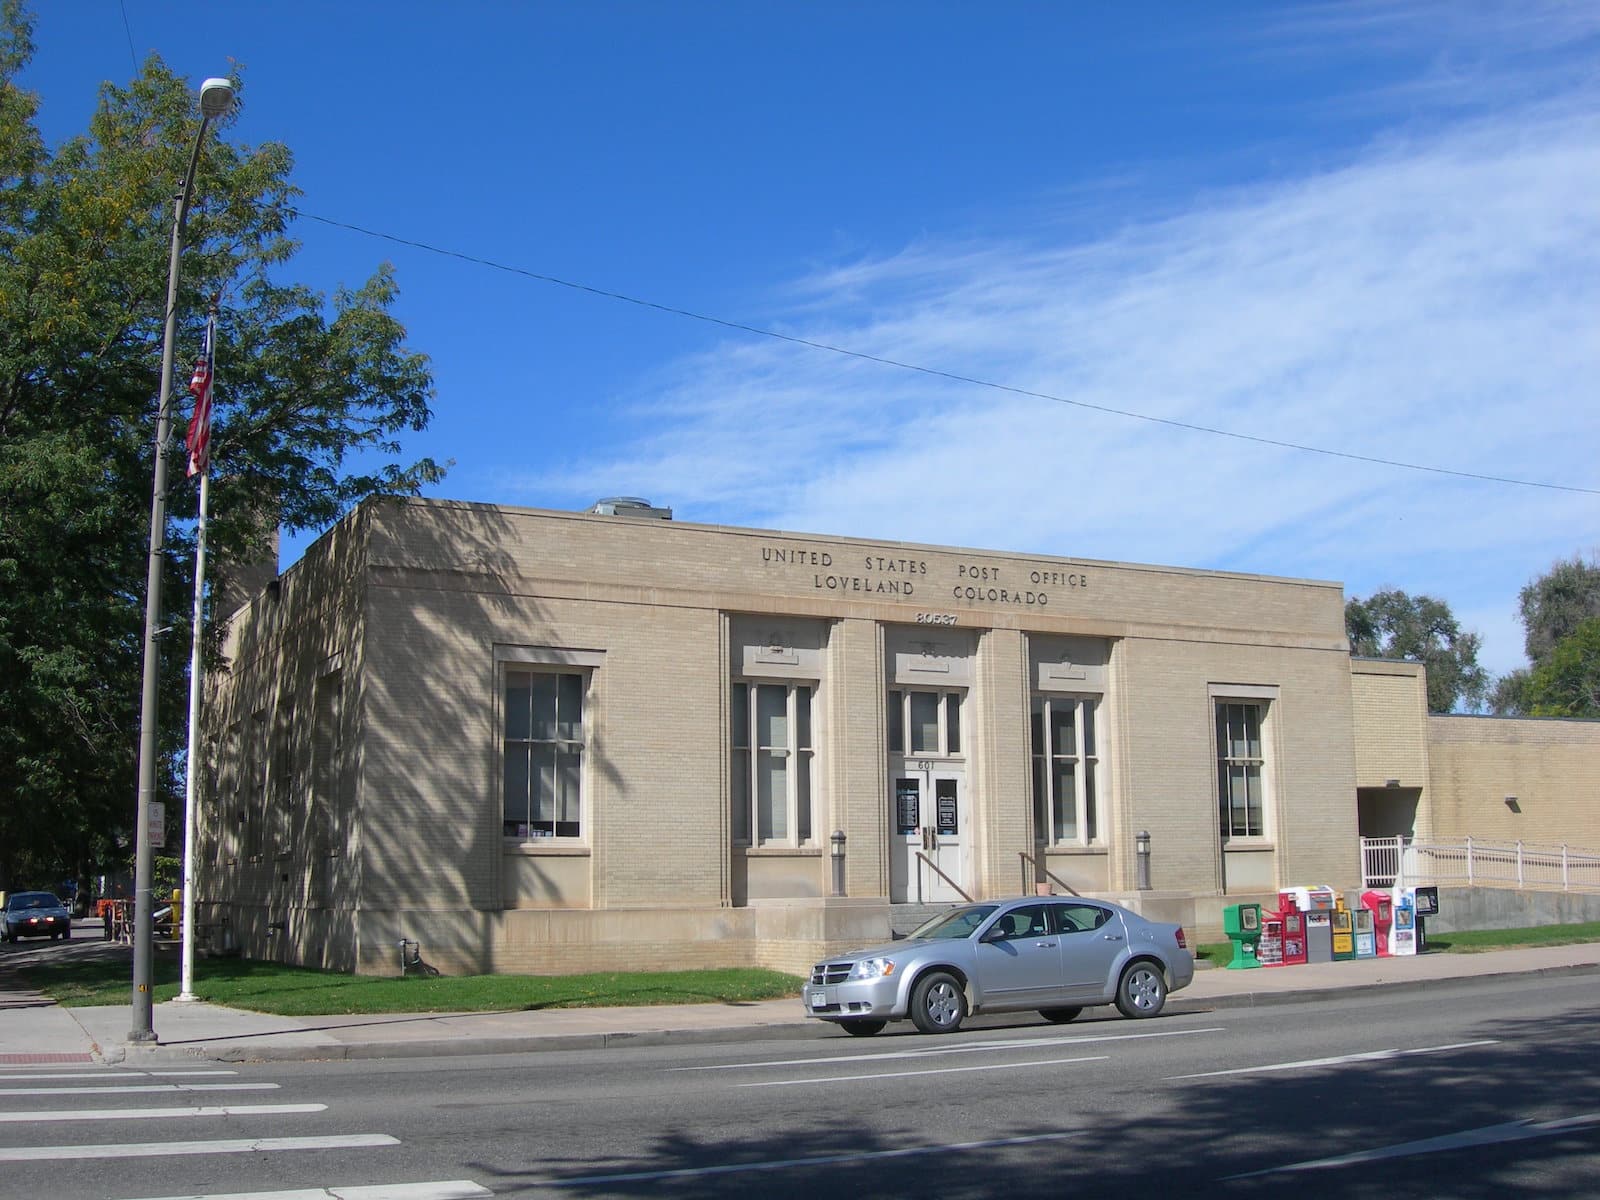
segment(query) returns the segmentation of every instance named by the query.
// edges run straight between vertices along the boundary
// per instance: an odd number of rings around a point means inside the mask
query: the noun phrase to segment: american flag
[[[188,456],[187,476],[194,477],[207,469],[214,376],[214,353],[213,348],[214,320],[208,320],[202,354],[196,364],[189,388],[195,399],[195,410],[189,425],[186,441]]]

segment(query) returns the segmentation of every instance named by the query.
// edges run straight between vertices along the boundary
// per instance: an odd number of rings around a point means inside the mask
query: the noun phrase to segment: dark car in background
[[[1086,1006],[1114,1004],[1126,1018],[1149,1018],[1162,1012],[1168,994],[1191,984],[1195,965],[1181,925],[1150,920],[1113,903],[1082,897],[1026,898],[958,906],[928,921],[903,941],[839,955],[813,966],[801,1000],[809,1016],[839,1024],[850,1034],[876,1034],[890,1021],[910,1018],[923,1033],[953,1033],[969,1014],[1036,1010],[1056,1024],[1074,1020]]]
[[[22,937],[70,938],[71,914],[58,897],[48,892],[31,891],[11,893],[0,911],[0,935],[7,941],[14,944]]]

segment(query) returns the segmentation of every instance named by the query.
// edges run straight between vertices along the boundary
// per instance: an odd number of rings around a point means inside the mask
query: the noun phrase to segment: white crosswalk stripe
[[[151,1078],[177,1078],[192,1075],[238,1075],[237,1070],[114,1070],[52,1070],[45,1072],[31,1071],[25,1075],[0,1075],[0,1080],[31,1080],[67,1078]]]
[[[317,1102],[294,1103],[184,1104],[181,1098],[209,1093],[280,1090],[279,1083],[231,1082],[225,1083],[167,1082],[192,1077],[237,1075],[231,1070],[148,1070],[106,1069],[95,1071],[46,1071],[0,1075],[0,1080],[25,1086],[0,1087],[0,1097],[70,1097],[80,1102],[69,1108],[0,1110],[0,1127],[64,1128],[68,1123],[166,1120],[171,1121],[222,1119],[242,1121],[323,1114],[330,1106]],[[246,1155],[292,1151],[362,1151],[400,1146],[400,1139],[382,1132],[332,1135],[260,1136],[186,1140],[110,1142],[0,1147],[0,1164],[39,1164],[77,1160],[115,1161],[193,1156]],[[472,1180],[454,1179],[317,1186],[268,1191],[183,1195],[164,1200],[481,1200],[494,1194]],[[97,1099],[127,1095],[160,1095],[177,1101],[163,1106],[116,1105],[94,1106]],[[234,1124],[229,1132],[253,1128]]]
[[[177,1119],[234,1116],[302,1114],[326,1111],[327,1105],[319,1103],[296,1104],[199,1106],[156,1108],[122,1108],[67,1110],[42,1110],[11,1112],[0,1111],[0,1124],[42,1123],[58,1123],[101,1120]]]
[[[471,1180],[442,1181],[336,1187],[264,1192],[237,1193],[166,1197],[152,1200],[477,1200],[494,1194]]]
[[[153,1093],[277,1090],[281,1085],[274,1083],[241,1083],[173,1084],[165,1083],[70,1087],[0,1088],[0,1097],[17,1096],[68,1095],[92,1095]]]
[[[0,1148],[0,1162],[55,1161],[59,1160],[226,1154],[327,1149],[344,1149],[400,1145],[398,1138],[383,1134],[356,1134],[350,1135],[224,1139],[201,1141],[77,1145]]]

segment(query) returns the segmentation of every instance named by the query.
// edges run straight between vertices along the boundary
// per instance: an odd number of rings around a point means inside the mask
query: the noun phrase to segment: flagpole
[[[202,450],[196,533],[196,553],[192,612],[185,801],[184,840],[181,883],[181,985],[176,1001],[192,1002],[198,999],[193,993],[195,888],[196,793],[198,766],[198,747],[203,681],[202,653],[204,626],[204,594],[210,463],[208,429]],[[208,319],[206,353],[210,361],[208,388],[214,387],[216,307],[213,303]],[[209,426],[209,408],[205,420]]]

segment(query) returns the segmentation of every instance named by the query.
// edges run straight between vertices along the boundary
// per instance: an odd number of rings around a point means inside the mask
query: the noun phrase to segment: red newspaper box
[[[1283,923],[1283,966],[1305,964],[1308,960],[1308,952],[1305,923],[1305,915],[1296,908],[1291,907],[1280,912],[1279,916]]]
[[[1390,937],[1393,921],[1393,907],[1391,895],[1385,891],[1368,890],[1361,895],[1362,906],[1372,912],[1377,956],[1384,957],[1391,956]]]

